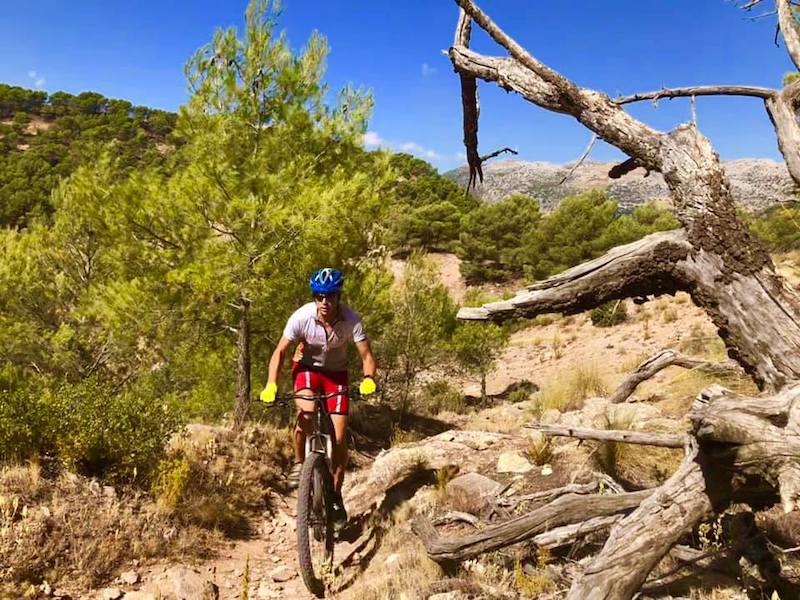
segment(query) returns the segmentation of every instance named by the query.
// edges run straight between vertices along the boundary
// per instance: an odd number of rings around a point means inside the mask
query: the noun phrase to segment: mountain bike
[[[333,520],[331,516],[334,490],[332,471],[332,458],[334,439],[334,430],[327,408],[327,400],[344,392],[349,393],[351,400],[359,397],[358,391],[345,389],[334,393],[305,396],[294,393],[280,396],[280,400],[287,401],[298,399],[315,401],[317,406],[313,419],[314,429],[305,439],[305,456],[298,485],[296,526],[298,559],[301,574],[307,589],[317,597],[324,597],[325,589],[324,576],[332,571],[335,536]]]

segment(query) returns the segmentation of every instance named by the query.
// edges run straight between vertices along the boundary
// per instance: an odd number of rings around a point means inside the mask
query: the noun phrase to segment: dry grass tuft
[[[110,579],[122,565],[133,559],[174,556],[182,559],[209,555],[215,539],[213,534],[192,527],[178,528],[157,512],[144,494],[131,492],[119,498],[113,488],[103,487],[95,481],[67,473],[52,479],[42,477],[37,466],[33,464],[27,467],[5,467],[0,472],[0,486],[2,490],[0,526],[0,579],[13,589],[24,590],[45,580],[52,585],[67,582],[70,586],[84,589],[98,585]]]
[[[594,395],[603,395],[607,393],[607,385],[596,364],[580,364],[575,366],[558,380],[549,382],[534,397],[537,406],[537,410],[541,413],[554,408],[562,412],[581,409],[585,400]]]
[[[173,440],[159,468],[153,490],[161,512],[179,523],[221,530],[230,535],[247,534],[248,513],[263,509],[268,488],[277,488],[293,456],[288,432],[265,424],[251,425],[236,435],[226,428],[197,425],[191,426],[182,434]]]
[[[542,466],[551,463],[554,455],[553,443],[551,438],[544,436],[534,436],[530,441],[525,452],[531,461],[538,466]]]
[[[412,511],[408,510],[398,510],[387,525],[386,533],[382,536],[380,548],[367,569],[341,597],[344,600],[384,600],[405,597],[410,598],[425,598],[427,591],[433,583],[443,577],[441,570],[437,564],[429,559],[422,543],[410,530],[408,519]]]
[[[629,488],[642,489],[659,485],[671,476],[680,464],[683,454],[680,450],[640,445],[635,445],[611,441],[597,443],[595,454],[598,466],[602,471]],[[617,418],[606,417],[605,428],[617,430],[634,430],[633,414],[617,413]]]

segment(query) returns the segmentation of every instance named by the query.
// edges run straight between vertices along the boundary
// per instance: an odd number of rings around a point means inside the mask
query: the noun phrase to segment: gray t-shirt
[[[310,302],[297,309],[289,318],[283,333],[284,337],[293,342],[301,341],[293,360],[304,365],[330,371],[343,371],[347,369],[347,346],[350,341],[359,342],[367,339],[360,315],[344,304],[340,304],[337,320],[333,323],[330,337],[322,323],[317,317],[317,308],[315,302]]]

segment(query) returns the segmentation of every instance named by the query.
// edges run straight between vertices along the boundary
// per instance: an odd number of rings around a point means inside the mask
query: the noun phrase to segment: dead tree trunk
[[[624,112],[622,105],[602,93],[580,87],[532,56],[485,15],[472,0],[456,0],[462,9],[450,58],[460,77],[481,79],[517,93],[540,107],[574,117],[601,138],[623,150],[638,166],[661,172],[672,194],[674,211],[683,229],[654,235],[610,251],[606,255],[534,285],[510,300],[461,311],[460,318],[499,321],[514,317],[531,317],[544,312],[576,313],[617,298],[686,291],[714,322],[731,358],[737,361],[762,390],[781,393],[771,397],[745,398],[717,390],[708,394],[692,412],[696,440],[677,474],[614,527],[605,546],[573,586],[568,598],[630,598],[673,544],[703,518],[732,500],[773,501],[779,496],[785,509],[795,509],[800,491],[800,456],[796,381],[800,378],[800,298],[776,273],[767,251],[751,236],[746,225],[737,217],[727,178],[709,141],[691,123],[667,132],[658,132]],[[767,105],[780,136],[791,145],[800,130],[793,118],[795,92],[789,88]],[[469,50],[470,19],[486,31],[510,56],[492,57]],[[784,37],[798,36],[793,24],[786,26],[787,0],[777,0]],[[465,128],[477,137],[477,114],[465,115]],[[786,40],[793,58],[800,57],[800,40]],[[437,547],[443,555],[458,557],[460,552]]]

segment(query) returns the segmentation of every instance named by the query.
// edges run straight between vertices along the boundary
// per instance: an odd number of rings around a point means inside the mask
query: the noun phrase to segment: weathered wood
[[[682,435],[621,430],[605,430],[533,423],[524,426],[536,430],[544,435],[555,437],[559,436],[568,437],[584,440],[610,441],[670,448],[684,448],[688,440],[687,435]]]
[[[480,519],[473,515],[460,511],[450,511],[442,515],[437,517],[432,520],[433,524],[436,525],[459,522],[464,522],[476,527],[480,524]]]
[[[624,517],[620,515],[609,516],[592,518],[580,523],[572,524],[556,528],[533,537],[532,542],[538,546],[551,549],[572,544],[590,535],[606,531],[621,521]]]
[[[484,553],[526,540],[551,528],[624,512],[637,506],[652,494],[653,490],[611,495],[587,495],[567,494],[544,506],[528,513],[496,525],[491,526],[468,536],[447,538],[440,536],[424,516],[419,515],[412,520],[412,529],[422,541],[430,557],[437,562],[469,559]]]
[[[645,500],[613,529],[604,547],[585,569],[583,575],[574,581],[567,600],[596,600],[614,598],[630,598],[642,585],[653,568],[679,539],[712,512],[712,504],[706,492],[704,476],[700,466],[696,461],[699,449],[693,444],[679,468],[668,481]]]
[[[776,0],[776,4],[778,15],[780,30],[786,46],[789,55],[796,68],[800,70],[800,35],[798,31],[790,0]]]
[[[655,91],[639,93],[615,98],[614,102],[621,105],[648,100],[655,102],[663,98],[672,98],[702,96],[746,96],[764,99],[770,98],[776,94],[777,90],[770,88],[756,86],[736,85],[712,85],[708,86],[691,86],[672,88],[665,88]]]
[[[549,502],[558,497],[568,494],[589,494],[597,492],[599,488],[599,482],[595,481],[587,484],[570,484],[557,488],[522,495],[499,498],[495,501],[497,505],[508,507],[515,507],[524,502]]]
[[[689,415],[697,438],[716,465],[729,473],[732,481],[733,493],[737,493],[744,475],[761,479],[778,489],[784,511],[789,512],[798,508],[800,485],[800,384],[794,384],[771,396],[749,397],[734,393],[718,385],[712,386],[701,393],[695,401]]]
[[[800,94],[800,82],[794,82],[764,101],[766,110],[775,130],[779,148],[785,160],[788,171],[796,184],[800,186],[800,125],[797,120],[796,113],[796,108]]]
[[[489,303],[477,308],[461,308],[458,314],[459,319],[503,321],[512,318],[529,317],[548,312],[577,313],[614,299],[657,293],[673,293],[679,289],[673,274],[676,263],[687,256],[692,249],[682,230],[651,234],[633,243],[616,247],[601,257],[569,269],[542,282],[535,283],[509,300]]]
[[[611,403],[618,403],[623,402],[631,396],[639,384],[655,375],[662,370],[670,366],[678,366],[689,369],[696,369],[710,374],[721,375],[735,373],[742,373],[741,369],[735,362],[715,363],[690,357],[671,349],[665,349],[642,362],[622,381],[612,395],[608,398]]]

